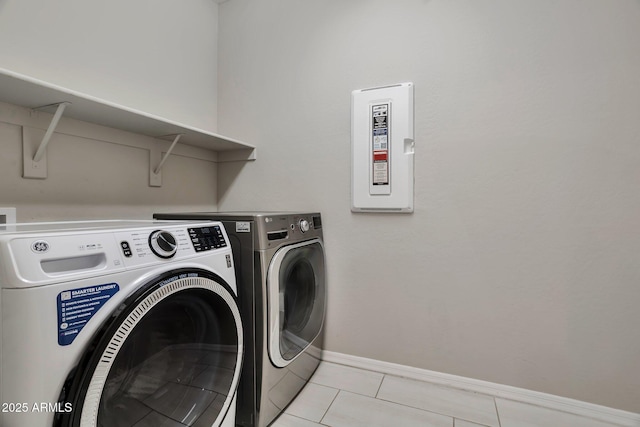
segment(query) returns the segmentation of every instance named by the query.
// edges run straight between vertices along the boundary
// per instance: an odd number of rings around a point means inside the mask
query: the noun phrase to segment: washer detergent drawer
[[[9,249],[14,266],[11,270],[17,280],[11,280],[15,287],[30,287],[59,282],[63,280],[71,280],[75,277],[89,278],[94,271],[96,274],[113,273],[124,270],[123,260],[111,233],[70,236],[48,236],[43,238],[33,237],[12,239],[9,243]]]
[[[58,274],[67,274],[82,271],[97,269],[101,269],[105,267],[107,258],[105,253],[93,254],[56,259],[51,259],[41,260],[40,265],[42,270],[47,274],[51,276]]]

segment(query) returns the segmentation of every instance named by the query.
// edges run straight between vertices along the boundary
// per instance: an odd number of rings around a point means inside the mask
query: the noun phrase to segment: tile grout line
[[[383,374],[382,378],[376,392],[374,396],[375,399],[378,399],[378,395],[382,386],[383,383],[387,375],[388,374]],[[382,400],[381,398],[380,400]]]
[[[363,371],[370,374],[376,374],[382,376],[381,380],[376,392],[372,395],[362,391],[358,391],[342,389],[332,384],[330,384],[314,381],[314,376],[311,377],[308,382],[316,385],[334,389],[372,398],[376,398],[379,392],[384,378],[387,374],[367,369],[363,369],[337,363],[331,362],[324,362],[324,363],[336,365],[348,368],[359,371]],[[329,380],[328,383],[332,383]]]
[[[383,398],[378,397],[382,384],[387,376],[402,378],[394,375],[388,374],[383,374],[383,379],[374,398],[381,401],[394,404],[408,408],[439,415],[450,417],[454,426],[456,417],[448,413],[438,412],[434,410],[422,408],[423,407],[414,406],[405,402],[400,402],[392,400],[388,400]],[[495,406],[495,398],[492,396],[490,396],[494,402],[494,408]],[[499,419],[498,420],[498,426],[496,427],[501,427]],[[423,381],[417,381],[420,382],[425,382]]]
[[[331,402],[328,406],[326,410],[324,412],[322,416],[318,422],[320,424],[322,424],[323,419],[324,419],[328,412],[331,407],[335,401],[342,390],[340,389],[336,389],[337,391],[336,395],[334,397]]]
[[[343,391],[357,395],[374,399],[377,399],[383,401],[387,401],[383,399],[378,399],[375,395],[367,394],[366,394],[362,392],[355,391],[342,389],[339,389],[334,386],[318,383],[313,383],[314,385],[318,385],[323,387],[330,388],[341,391]],[[394,402],[390,401],[388,401],[392,403]]]
[[[332,362],[327,362],[361,371],[377,374],[381,374],[382,378],[376,392],[373,396],[371,395],[349,390],[341,389],[329,385],[318,383],[314,383],[317,385],[332,388],[349,393],[377,400],[420,411],[449,417],[453,420],[455,420],[455,416],[451,414],[437,411],[432,409],[426,409],[418,406],[414,406],[406,402],[399,402],[378,397],[383,383],[386,377],[389,376],[395,378],[433,385],[440,388],[458,390],[468,394],[484,396],[492,399],[497,415],[497,406],[495,400],[495,396],[493,395],[466,390],[453,387],[449,387],[439,384],[435,384],[428,381],[418,380],[411,378],[407,378],[396,375],[366,369],[358,368],[347,365],[343,365]],[[500,421],[498,416],[498,425],[495,427],[501,427]],[[337,394],[336,396],[330,405],[331,406],[337,397]],[[479,423],[476,421],[467,420],[477,424]],[[329,407],[325,413],[325,416],[328,411]]]
[[[383,376],[377,391],[373,398],[382,402],[392,403],[400,406],[417,410],[434,414],[446,416],[451,418],[452,422],[452,426],[455,426],[455,417],[448,414],[441,413],[430,410],[409,405],[409,404],[393,401],[381,398],[378,397],[380,391],[383,383],[385,379],[389,374],[383,373]]]
[[[497,396],[489,392],[480,391],[476,391],[472,389],[444,383],[435,382],[430,380],[424,379],[419,379],[407,376],[398,375],[394,374],[382,374],[388,376],[399,379],[404,380],[425,384],[438,388],[454,391],[462,392],[468,394],[479,396],[483,396],[489,398],[494,398]]]
[[[281,413],[278,417],[285,415],[301,420],[309,422],[322,426],[327,426],[326,424],[322,424],[321,421],[316,422],[316,421],[309,420],[309,419],[288,413],[284,412],[285,413]],[[277,422],[278,418],[277,417],[274,421],[274,425]]]
[[[374,399],[379,400],[383,402],[394,404],[399,406],[433,414],[435,414],[451,418],[453,420],[457,418],[455,416],[447,413],[439,412],[432,410],[410,405],[410,404],[375,397]],[[468,420],[469,421],[477,424],[477,422]],[[364,397],[370,397],[369,395]],[[464,421],[466,419],[461,419]]]
[[[501,422],[499,412],[497,405],[497,401],[495,396],[493,396],[494,405],[496,410],[496,414],[498,422],[498,427],[501,427]]]

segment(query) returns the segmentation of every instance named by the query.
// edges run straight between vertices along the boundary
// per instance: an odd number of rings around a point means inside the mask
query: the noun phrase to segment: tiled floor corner
[[[339,427],[533,427],[619,427],[614,425],[574,415],[482,394],[345,366],[323,361],[308,384],[282,415],[273,423],[272,427],[316,427],[320,426]]]

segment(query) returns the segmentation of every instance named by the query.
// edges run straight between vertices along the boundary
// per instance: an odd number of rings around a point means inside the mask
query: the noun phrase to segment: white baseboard
[[[323,360],[329,362],[382,373],[451,387],[484,394],[488,394],[497,397],[582,416],[625,427],[640,427],[640,414],[625,411],[581,401],[525,389],[479,380],[407,366],[324,350],[323,355]]]

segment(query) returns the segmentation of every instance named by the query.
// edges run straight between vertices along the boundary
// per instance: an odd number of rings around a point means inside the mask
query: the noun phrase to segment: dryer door
[[[242,328],[238,308],[229,287],[217,275],[199,270],[179,270],[170,272],[154,281],[142,291],[130,297],[97,335],[92,346],[94,350],[85,356],[65,386],[61,401],[73,402],[73,412],[59,415],[55,426],[179,426],[219,426],[224,419],[236,390],[240,372],[242,352]]]
[[[326,297],[324,248],[319,239],[283,247],[275,253],[270,264],[267,278],[269,315],[269,355],[274,365],[280,367],[286,366],[308,347],[319,334],[323,325]]]

